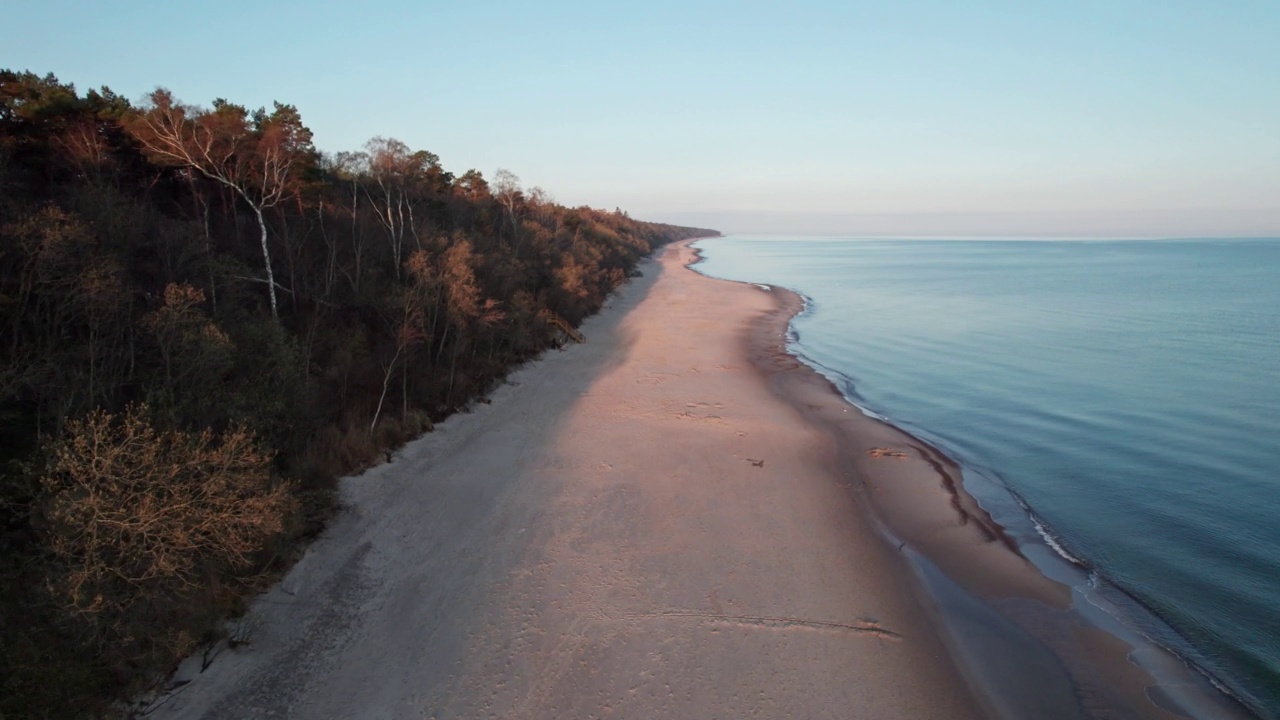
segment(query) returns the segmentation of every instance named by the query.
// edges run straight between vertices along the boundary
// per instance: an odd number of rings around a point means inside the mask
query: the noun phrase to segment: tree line
[[[81,92],[54,77],[4,70],[0,72],[0,450],[0,718],[96,716],[120,711],[115,702],[167,673],[178,659],[218,639],[225,618],[289,562],[300,542],[317,532],[333,505],[334,478],[372,464],[382,453],[485,394],[512,368],[576,334],[574,328],[660,244],[715,231],[642,222],[620,211],[564,207],[508,171],[448,173],[435,154],[378,136],[359,150],[329,154],[318,151],[295,106],[250,109],[219,98],[208,107],[187,106],[163,89],[136,105],[105,88]]]

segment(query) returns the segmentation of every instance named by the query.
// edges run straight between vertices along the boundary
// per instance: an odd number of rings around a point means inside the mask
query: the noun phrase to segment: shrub
[[[152,425],[146,406],[132,406],[120,417],[99,410],[82,419],[69,422],[62,437],[52,443],[41,483],[41,539],[53,562],[47,588],[74,628],[99,648],[110,647],[122,663],[158,670],[190,650],[216,626],[216,617],[229,609],[254,573],[260,551],[281,529],[292,502],[289,486],[271,479],[270,457],[244,428],[233,428],[219,435],[158,429]]]

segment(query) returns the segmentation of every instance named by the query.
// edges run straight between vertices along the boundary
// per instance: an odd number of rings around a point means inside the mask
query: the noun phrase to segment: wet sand
[[[786,351],[789,321],[804,310],[803,298],[784,288],[770,288],[777,298],[775,309],[758,324],[749,349],[752,363],[764,370],[775,393],[801,412],[807,422],[825,429],[836,442],[846,483],[861,508],[913,571],[924,604],[930,607],[938,634],[946,641],[957,666],[989,716],[1008,719],[1029,718],[1253,718],[1252,714],[1172,653],[1156,645],[1095,606],[1075,586],[1088,580],[1076,567],[1053,580],[1026,556],[1026,551],[963,488],[962,469],[943,452],[924,441],[851,405],[831,382]]]

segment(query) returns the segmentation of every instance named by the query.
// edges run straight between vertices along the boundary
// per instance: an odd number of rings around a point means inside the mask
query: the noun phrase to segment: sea
[[[834,382],[851,402],[938,446],[963,466],[965,486],[1002,525],[1085,571],[1079,574],[1124,626],[1173,651],[1268,720],[1280,719],[1280,239],[1076,240],[901,239],[734,236],[697,241],[704,258],[694,269],[714,277],[785,287],[806,297],[806,309],[792,322],[791,351]]]

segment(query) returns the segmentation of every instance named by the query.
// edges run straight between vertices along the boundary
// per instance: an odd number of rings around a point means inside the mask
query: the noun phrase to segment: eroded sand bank
[[[668,248],[582,328],[588,341],[521,369],[484,404],[404,448],[395,461],[343,482],[345,510],[281,584],[257,602],[248,620],[248,644],[221,652],[202,673],[194,660],[176,678],[181,685],[154,716],[193,718],[293,717],[298,718],[739,718],[973,718],[983,716],[929,620],[906,565],[860,511],[835,440],[771,390],[768,373],[752,366],[751,347],[763,317],[779,308],[774,294],[755,287],[708,279],[684,268],[694,253],[684,245]]]

